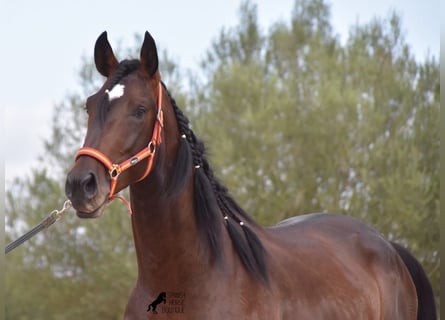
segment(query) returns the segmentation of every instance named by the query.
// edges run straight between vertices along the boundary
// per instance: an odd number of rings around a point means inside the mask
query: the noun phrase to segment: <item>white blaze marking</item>
[[[105,91],[108,95],[109,100],[111,101],[118,98],[122,97],[124,94],[124,90],[125,86],[121,84],[116,84],[111,90],[107,90]]]

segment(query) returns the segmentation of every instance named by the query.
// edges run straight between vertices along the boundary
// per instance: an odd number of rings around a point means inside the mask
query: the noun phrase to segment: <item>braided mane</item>
[[[168,178],[167,189],[165,194],[170,197],[175,197],[184,189],[191,175],[194,174],[194,202],[196,212],[195,216],[198,232],[213,262],[219,263],[223,262],[222,235],[222,226],[225,225],[235,250],[248,273],[258,280],[267,282],[268,278],[266,263],[266,253],[260,240],[251,228],[260,228],[236,202],[229,193],[227,188],[215,177],[208,160],[204,143],[196,137],[190,126],[190,122],[177,105],[164,83],[162,83],[172,105],[181,137],[173,169]],[[119,64],[118,68],[110,82],[108,89],[110,90],[126,76],[137,69],[140,65],[139,60],[124,60]],[[100,113],[105,117],[106,110],[104,103]]]
[[[196,137],[190,127],[189,122],[164,84],[164,88],[168,94],[170,102],[173,107],[182,139],[177,153],[175,168],[170,175],[176,180],[170,180],[169,185],[175,188],[175,193],[182,189],[194,169],[194,187],[196,215],[196,221],[201,238],[207,244],[207,248],[212,258],[218,262],[223,260],[221,244],[221,226],[225,224],[234,247],[244,266],[251,275],[257,279],[266,282],[268,278],[266,263],[266,253],[260,240],[250,227],[259,227],[236,202],[229,193],[227,188],[216,178],[208,160],[204,143]]]

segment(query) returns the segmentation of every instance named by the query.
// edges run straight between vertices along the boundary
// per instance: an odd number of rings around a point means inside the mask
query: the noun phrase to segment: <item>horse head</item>
[[[162,86],[158,69],[158,57],[155,43],[150,34],[146,32],[140,55],[140,60],[126,60],[118,62],[108,41],[106,31],[98,39],[95,44],[94,57],[96,67],[99,73],[106,77],[106,81],[101,88],[86,100],[86,110],[88,114],[88,127],[83,147],[79,150],[73,167],[67,176],[65,189],[67,196],[71,201],[79,217],[88,218],[98,217],[103,211],[107,202],[118,192],[133,183],[144,179],[150,172],[154,159],[154,155],[161,142],[161,132],[163,124],[162,101]]]

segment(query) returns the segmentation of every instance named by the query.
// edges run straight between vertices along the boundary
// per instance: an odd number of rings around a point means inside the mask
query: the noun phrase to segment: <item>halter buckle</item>
[[[113,167],[109,170],[109,174],[112,180],[113,179],[118,179],[116,178],[120,175],[121,171],[118,164],[113,164]]]

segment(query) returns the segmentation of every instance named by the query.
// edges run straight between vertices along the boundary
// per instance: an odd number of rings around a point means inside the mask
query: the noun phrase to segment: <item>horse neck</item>
[[[180,255],[183,245],[193,246],[194,239],[193,232],[187,233],[183,231],[191,229],[193,225],[190,218],[191,214],[187,205],[182,205],[186,200],[187,195],[183,195],[176,203],[171,203],[158,191],[148,187],[150,181],[144,181],[130,188],[131,203],[133,208],[132,221],[133,234],[138,264],[140,273],[147,272],[155,273],[165,268],[160,268],[160,266],[170,263],[170,258]]]
[[[193,176],[191,176],[182,191],[176,197],[167,197],[164,192],[171,167],[172,159],[176,156],[179,133],[173,111],[169,105],[164,110],[164,137],[160,150],[162,157],[157,153],[159,160],[156,166],[156,159],[153,171],[145,180],[130,186],[131,205],[133,210],[132,221],[133,234],[138,264],[139,281],[148,283],[152,286],[161,279],[165,285],[166,278],[185,284],[184,278],[191,278],[191,272],[198,274],[210,269],[208,260],[202,252],[202,245],[198,234],[194,212]],[[160,161],[165,165],[160,165]]]
[[[190,293],[198,278],[203,282],[210,282],[223,270],[219,268],[212,268],[212,262],[203,247],[197,229],[194,213],[192,179],[191,177],[188,188],[173,202],[166,198],[160,191],[149,190],[148,185],[153,186],[152,181],[143,182],[131,187],[130,192],[133,207],[132,222],[133,235],[138,265],[138,286],[160,291],[170,288],[170,290],[188,290]],[[231,249],[227,246],[231,242],[227,239],[221,239],[223,243],[222,251],[226,253]],[[232,255],[225,258],[225,263],[233,263]]]

